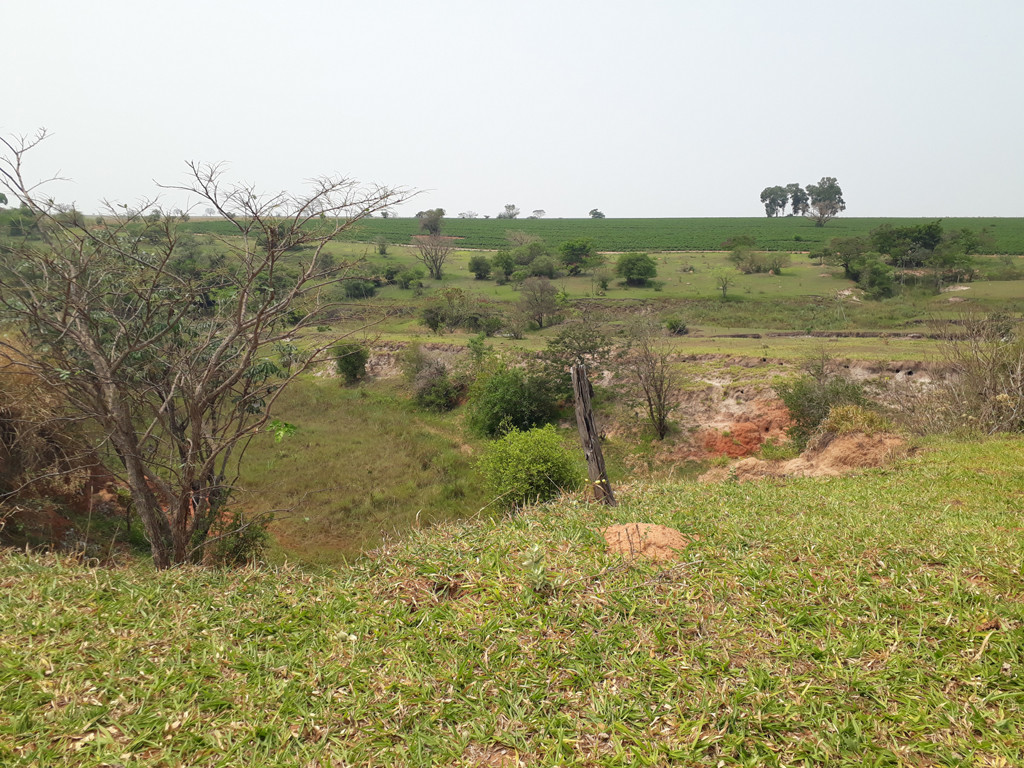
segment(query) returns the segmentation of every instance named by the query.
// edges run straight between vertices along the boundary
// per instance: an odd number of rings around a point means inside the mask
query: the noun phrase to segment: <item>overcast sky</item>
[[[3,7],[5,73],[0,100],[0,134],[24,134],[44,126],[54,135],[30,158],[29,172],[41,177],[58,169],[73,181],[51,188],[51,195],[93,213],[103,198],[133,202],[157,192],[153,182],[182,183],[186,160],[230,161],[233,176],[267,191],[299,190],[306,178],[329,172],[423,191],[402,213],[433,207],[495,215],[507,203],[561,217],[583,217],[595,206],[611,217],[762,216],[759,193],[766,186],[838,177],[851,216],[1024,216],[1024,3],[1020,0],[875,0],[766,3],[752,0],[579,0],[330,2],[254,0],[158,3],[139,0],[5,2]],[[168,209],[183,202],[165,193]]]

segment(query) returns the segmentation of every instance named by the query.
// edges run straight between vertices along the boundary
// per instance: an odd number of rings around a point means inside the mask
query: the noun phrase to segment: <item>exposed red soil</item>
[[[766,461],[751,457],[743,459],[727,467],[712,469],[700,477],[703,482],[714,482],[732,479],[739,481],[749,481],[766,478],[789,477],[821,477],[836,476],[860,469],[884,466],[906,454],[905,440],[896,435],[881,432],[870,436],[859,432],[840,435],[822,434],[812,441],[808,448],[800,457],[787,461]]]
[[[610,552],[632,558],[642,557],[656,561],[674,560],[693,541],[677,530],[666,526],[642,523],[630,523],[622,525],[615,525],[600,529]]]

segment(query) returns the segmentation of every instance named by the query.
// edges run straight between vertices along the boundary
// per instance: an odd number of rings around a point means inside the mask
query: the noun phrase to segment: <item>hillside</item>
[[[930,442],[901,464],[855,477],[777,480],[756,484],[640,484],[620,488],[621,507],[606,510],[572,498],[511,517],[438,527],[331,574],[313,575],[293,569],[222,571],[183,568],[155,574],[147,565],[97,570],[54,558],[8,552],[0,555],[0,763],[11,766],[180,765],[206,766],[463,765],[1017,765],[1024,750],[1024,688],[1021,678],[1024,442],[1006,437],[978,443]],[[692,541],[676,562],[628,563],[605,552],[598,528],[630,520],[671,525]]]

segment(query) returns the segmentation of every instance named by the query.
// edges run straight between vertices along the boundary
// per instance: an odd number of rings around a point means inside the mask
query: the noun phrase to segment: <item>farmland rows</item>
[[[592,239],[600,251],[706,251],[720,249],[723,241],[738,235],[753,235],[758,247],[766,250],[807,251],[826,243],[833,237],[865,235],[884,223],[899,226],[927,223],[934,219],[916,218],[840,218],[819,229],[809,219],[788,217],[779,219],[757,218],[595,219],[519,219],[515,220],[479,219],[445,219],[444,234],[459,238],[461,248],[498,249],[507,246],[507,230],[520,230],[537,236],[553,246],[571,238],[584,237]],[[1024,218],[948,218],[941,221],[947,230],[967,227],[976,230],[987,229],[992,239],[991,253],[1024,254]],[[394,244],[407,244],[418,231],[418,220],[411,218],[375,218],[362,221],[341,239],[370,242],[381,235]],[[193,221],[189,225],[195,232],[229,235],[234,227],[227,221]]]

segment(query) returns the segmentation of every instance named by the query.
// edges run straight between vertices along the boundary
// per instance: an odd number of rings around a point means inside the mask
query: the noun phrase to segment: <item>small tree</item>
[[[631,324],[627,329],[624,348],[620,354],[623,369],[636,388],[637,395],[645,407],[649,423],[660,441],[668,434],[669,425],[668,418],[672,403],[682,378],[670,362],[670,351],[661,334],[660,325],[651,318],[643,317]]]
[[[347,385],[353,385],[366,376],[366,364],[369,359],[369,351],[364,345],[355,343],[345,343],[334,346],[333,353],[337,372],[343,376]]]
[[[324,357],[327,347],[316,348],[288,374],[269,353],[274,344],[316,322],[329,307],[323,287],[344,278],[354,264],[338,262],[327,273],[317,266],[317,258],[332,240],[366,215],[405,198],[401,192],[381,187],[361,188],[349,179],[317,178],[306,195],[259,195],[251,185],[228,183],[220,166],[189,163],[189,182],[177,189],[217,211],[238,236],[220,241],[221,253],[209,257],[203,270],[177,270],[180,216],[152,217],[150,207],[110,209],[105,227],[93,230],[76,226],[23,175],[24,156],[46,137],[43,131],[32,139],[0,139],[0,183],[34,213],[42,241],[13,243],[0,251],[0,318],[22,334],[17,344],[26,356],[14,364],[64,392],[78,417],[94,424],[112,466],[120,466],[158,568],[202,560],[205,544],[231,496],[241,455],[250,439],[266,426],[275,399],[296,376]],[[13,337],[0,337],[0,349],[12,351]]]
[[[588,214],[590,218],[597,219],[601,219],[605,218],[605,214],[598,209],[595,208],[590,210]]]
[[[735,273],[728,270],[717,270],[714,274],[714,278],[717,289],[721,292],[723,301],[727,298],[727,293],[730,287],[735,283],[736,277]]]
[[[497,215],[497,218],[502,219],[516,219],[520,214],[520,210],[515,204],[506,204],[502,212]]]
[[[649,280],[653,279],[657,274],[656,262],[646,253],[625,253],[620,255],[616,264],[616,273],[625,280],[628,286],[642,287],[647,285]]]
[[[530,277],[523,281],[520,291],[521,295],[519,306],[522,312],[536,322],[539,328],[544,328],[544,320],[558,312],[558,306],[556,301],[557,291],[555,287],[547,277]]]
[[[569,275],[577,275],[593,263],[596,253],[595,245],[592,240],[585,238],[578,238],[561,243],[558,249],[562,260]]]
[[[423,236],[417,236],[413,237],[417,253],[417,257],[427,269],[431,278],[437,280],[441,280],[443,276],[443,266],[454,249],[454,238],[435,234]]]
[[[566,324],[552,337],[548,339],[545,350],[540,355],[542,372],[559,398],[570,398],[572,393],[569,370],[572,365],[583,364],[594,370],[598,370],[607,363],[612,348],[607,337],[590,322],[582,317]]]
[[[786,185],[785,189],[789,197],[793,215],[800,216],[806,215],[809,209],[809,197],[806,191],[797,183],[791,183]]]
[[[468,266],[469,271],[472,272],[477,280],[485,280],[489,278],[491,270],[491,262],[487,257],[481,254],[477,254],[470,258]]]
[[[442,220],[446,211],[442,208],[436,208],[418,212],[417,217],[419,221],[420,230],[430,236],[438,236],[441,234]]]

